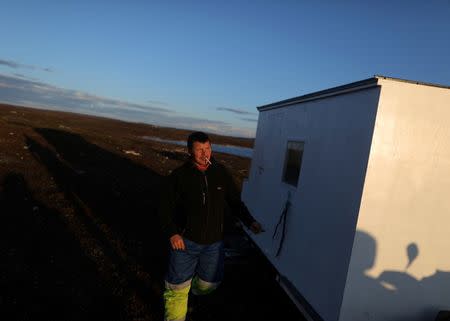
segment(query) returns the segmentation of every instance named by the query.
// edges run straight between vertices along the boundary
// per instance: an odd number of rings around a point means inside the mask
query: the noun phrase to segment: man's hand
[[[250,226],[250,230],[255,234],[260,234],[258,233],[264,232],[264,231],[260,223],[256,221],[254,221]]]
[[[172,249],[177,250],[185,250],[185,245],[182,236],[178,234],[176,234],[170,237],[170,241],[172,248]]]

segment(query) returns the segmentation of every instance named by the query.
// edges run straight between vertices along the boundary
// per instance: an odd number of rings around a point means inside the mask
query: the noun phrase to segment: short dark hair
[[[191,150],[193,146],[193,143],[196,142],[204,143],[210,141],[209,137],[206,133],[202,132],[192,132],[188,137],[187,144],[188,150]]]

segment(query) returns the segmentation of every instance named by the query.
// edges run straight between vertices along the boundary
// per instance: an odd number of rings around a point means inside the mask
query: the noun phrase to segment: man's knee
[[[203,280],[197,276],[195,276],[192,281],[192,293],[195,295],[205,295],[210,293],[217,289],[217,288],[220,284],[220,282],[210,282]]]

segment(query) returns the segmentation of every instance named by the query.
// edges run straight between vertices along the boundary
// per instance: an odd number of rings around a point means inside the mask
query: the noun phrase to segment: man
[[[188,138],[187,142],[190,159],[180,167],[174,170],[168,178],[166,188],[162,195],[159,214],[163,228],[170,242],[169,253],[169,265],[165,280],[164,302],[165,306],[165,320],[185,320],[187,309],[188,294],[191,288],[194,295],[208,294],[216,289],[222,280],[224,263],[223,229],[225,202],[229,205],[235,215],[254,233],[260,233],[262,229],[260,224],[254,220],[240,198],[239,192],[235,185],[231,176],[224,166],[216,162],[211,156],[211,144],[208,136],[202,132],[194,132]]]

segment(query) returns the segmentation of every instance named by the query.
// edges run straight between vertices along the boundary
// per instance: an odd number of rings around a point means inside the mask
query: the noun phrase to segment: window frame
[[[286,142],[284,151],[284,160],[281,179],[282,183],[283,183],[288,186],[295,189],[299,187],[299,183],[300,177],[303,161],[305,146],[306,144],[304,139],[298,139],[294,138],[292,139],[288,139]],[[301,152],[300,157],[298,169],[298,175],[296,179],[296,183],[294,184],[290,181],[286,179],[286,175],[288,167],[289,154],[290,150],[299,151]],[[297,149],[293,148],[289,146],[291,144],[297,144],[301,145],[301,147]]]

